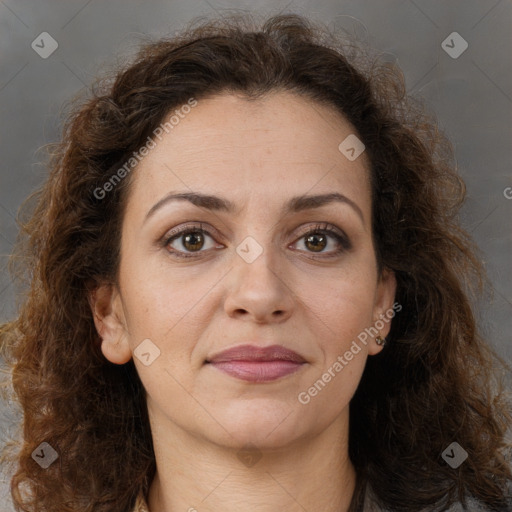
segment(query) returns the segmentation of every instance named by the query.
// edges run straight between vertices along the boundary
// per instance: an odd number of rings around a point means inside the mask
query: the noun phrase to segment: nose
[[[229,281],[224,306],[226,313],[231,317],[245,318],[258,324],[273,323],[282,323],[291,316],[294,305],[294,297],[293,286],[282,264],[278,265],[276,258],[271,256],[271,249],[266,246],[263,251],[255,260],[250,263],[235,253],[234,262],[234,268],[229,274]]]

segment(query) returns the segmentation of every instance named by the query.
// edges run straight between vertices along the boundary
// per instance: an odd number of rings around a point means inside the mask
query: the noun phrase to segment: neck
[[[185,431],[170,421],[158,422],[161,428],[152,428],[157,470],[149,491],[148,505],[151,512],[205,512],[222,510],[226,512],[245,510],[260,512],[319,510],[326,512],[347,512],[355,489],[356,473],[348,455],[348,412],[342,412],[327,429],[311,438],[297,440],[286,446],[258,448],[246,457],[242,457],[239,449],[219,445]]]

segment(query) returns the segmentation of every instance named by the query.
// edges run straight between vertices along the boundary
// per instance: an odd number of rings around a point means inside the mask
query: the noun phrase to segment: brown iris
[[[201,249],[204,244],[204,234],[198,231],[194,231],[183,235],[183,246],[188,250],[193,251]]]
[[[315,252],[318,252],[325,248],[327,242],[326,239],[326,235],[320,234],[315,233],[308,236],[305,241],[306,246],[311,249]]]

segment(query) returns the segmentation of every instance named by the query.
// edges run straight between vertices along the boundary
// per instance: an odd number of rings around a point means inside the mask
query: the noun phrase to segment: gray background
[[[60,131],[60,115],[63,104],[93,80],[98,71],[114,61],[114,55],[129,55],[146,36],[171,35],[193,17],[234,9],[262,13],[295,12],[342,27],[398,61],[404,72],[409,93],[424,98],[453,143],[458,166],[468,188],[468,198],[462,212],[462,222],[481,248],[489,275],[494,286],[494,299],[482,301],[479,317],[483,331],[502,356],[510,363],[512,358],[511,228],[512,199],[506,199],[504,191],[512,185],[511,160],[511,126],[512,84],[511,61],[512,3],[506,0],[363,0],[311,1],[197,0],[185,1],[87,0],[0,0],[0,110],[1,114],[0,221],[0,323],[14,315],[14,290],[6,269],[7,259],[17,232],[15,217],[22,200],[44,179],[45,173],[37,150],[46,144],[58,140]],[[58,50],[44,60],[30,46],[41,32],[48,32],[58,43]],[[0,439],[15,434],[17,412],[3,402],[0,406]],[[451,58],[440,45],[455,30],[469,43],[468,49],[456,59]],[[11,510],[5,503],[10,502],[5,485],[0,487],[1,512]]]

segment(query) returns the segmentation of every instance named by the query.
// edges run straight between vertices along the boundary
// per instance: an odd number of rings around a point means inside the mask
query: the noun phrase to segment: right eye
[[[213,241],[213,235],[201,225],[188,225],[183,227],[176,231],[170,233],[170,236],[165,237],[164,245],[169,251],[173,255],[177,257],[184,258],[196,257],[193,253],[207,252],[203,250],[207,236]],[[212,245],[209,246],[206,250],[211,249]]]

